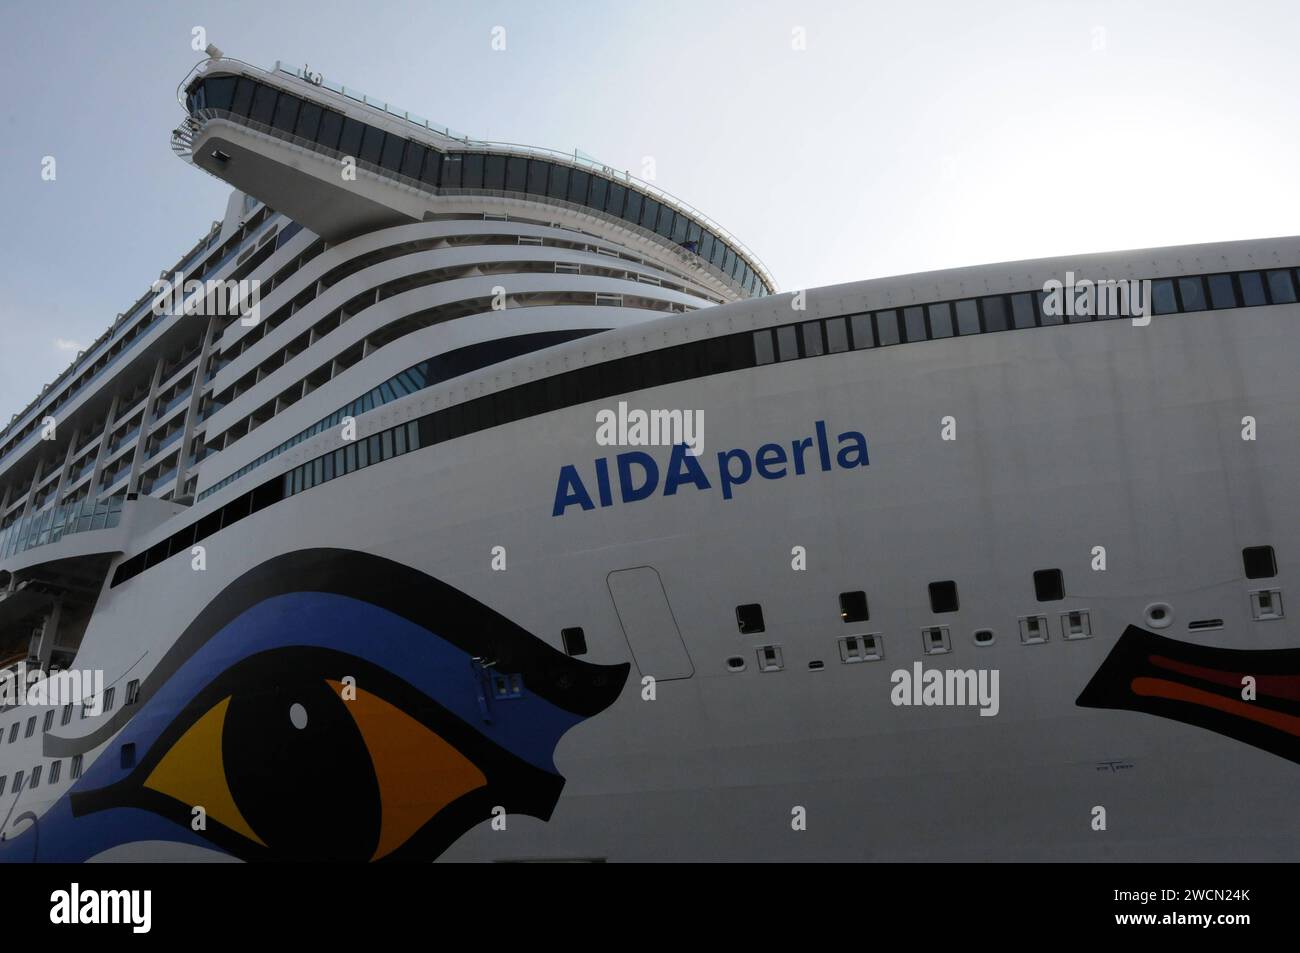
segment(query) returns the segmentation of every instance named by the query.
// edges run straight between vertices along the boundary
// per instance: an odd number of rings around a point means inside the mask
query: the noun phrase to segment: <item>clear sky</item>
[[[582,151],[637,174],[652,156],[656,184],[719,220],[759,255],[784,290],[939,268],[1067,253],[1300,234],[1300,3],[1290,0],[1074,2],[690,0],[501,2],[278,0],[67,2],[6,4],[0,40],[0,333],[0,421],[21,409],[223,213],[228,188],[172,155],[167,136],[182,117],[175,87],[201,55],[190,48],[194,26],[229,55],[266,67],[283,58],[477,137]],[[41,161],[55,156],[57,179],[41,181]],[[493,28],[504,27],[506,50],[492,50]]]

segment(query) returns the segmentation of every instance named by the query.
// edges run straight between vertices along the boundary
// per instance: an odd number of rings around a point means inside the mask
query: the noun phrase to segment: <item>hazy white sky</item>
[[[472,135],[582,151],[635,174],[652,156],[656,183],[719,220],[759,255],[785,290],[944,267],[1071,253],[1300,233],[1300,5],[1295,2],[975,2],[808,2],[676,0],[637,2],[383,2],[82,2],[7,8],[0,43],[0,207],[5,211],[0,246],[0,421],[24,406],[221,215],[228,189],[171,154],[167,135],[181,118],[175,88],[199,55],[189,47],[195,25],[230,55],[264,66],[285,58]],[[57,160],[57,180],[40,180],[41,159]],[[491,49],[492,30],[505,27],[506,51]]]

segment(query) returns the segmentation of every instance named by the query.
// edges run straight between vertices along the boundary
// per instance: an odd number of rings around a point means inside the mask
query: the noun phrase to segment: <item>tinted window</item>
[[[283,93],[278,100],[273,120],[273,127],[291,133],[296,126],[300,101],[295,97]]]
[[[607,180],[600,176],[593,175],[591,178],[591,184],[590,193],[588,199],[588,204],[595,209],[603,210],[606,202],[609,184]]]
[[[421,180],[430,185],[438,187],[442,161],[442,154],[435,150],[427,150],[422,170],[420,174]]]
[[[983,297],[981,304],[983,313],[984,328],[986,332],[1002,331],[1009,328],[1009,323],[1006,298],[1002,296]]]
[[[380,163],[383,168],[393,172],[400,171],[402,163],[403,150],[406,143],[401,137],[389,134],[384,143]]]
[[[419,179],[424,156],[427,151],[425,147],[413,142],[408,141],[401,168],[401,174],[411,179]]]
[[[294,131],[296,135],[309,140],[316,141],[318,136],[319,127],[323,111],[319,104],[304,101],[299,111],[297,125]]]
[[[959,605],[956,585],[954,581],[933,582],[929,584],[929,590],[932,613],[946,613],[958,611]]]
[[[1178,279],[1179,292],[1182,299],[1182,311],[1197,311],[1205,309],[1206,304],[1203,286],[1200,277],[1188,277]]]
[[[824,351],[822,336],[822,330],[820,321],[810,321],[800,325],[804,351],[804,355],[809,357],[821,355]]]
[[[622,217],[627,221],[635,223],[639,223],[643,205],[643,196],[639,193],[631,189],[626,189],[626,203],[623,209]]]
[[[654,230],[660,209],[660,205],[657,200],[647,198],[644,201],[640,218],[640,224],[647,229]]]
[[[378,165],[380,161],[385,135],[383,131],[371,126],[364,126],[360,150],[358,158],[374,165]]]
[[[1049,296],[1047,292],[1039,292],[1039,301],[1038,310],[1041,317],[1041,322],[1042,326],[1058,325],[1062,323],[1063,319],[1059,302],[1061,296],[1058,295],[1057,309],[1058,313],[1053,314],[1049,312]]]
[[[210,79],[205,83],[206,95],[206,107],[211,108],[229,110],[233,99],[236,81],[235,77],[219,77]]]
[[[1209,276],[1208,281],[1211,308],[1220,309],[1236,307],[1236,299],[1232,276],[1227,274]]]
[[[344,117],[338,148],[345,156],[356,157],[359,152],[364,128],[361,123],[349,117]]]
[[[870,348],[875,346],[875,338],[870,314],[865,313],[851,315],[850,320],[853,348],[858,349]]]
[[[912,342],[926,339],[924,316],[923,309],[919,306],[903,309],[904,327],[907,341]]]
[[[527,193],[541,195],[545,195],[549,172],[549,163],[540,160],[532,159],[529,163],[527,182]]]
[[[829,353],[838,353],[849,350],[848,334],[846,320],[842,317],[837,317],[826,320],[826,329],[827,345]]]
[[[927,309],[931,334],[935,338],[942,338],[952,336],[953,328],[950,304],[942,303],[929,305]]]
[[[252,81],[241,77],[237,83],[230,108],[233,113],[242,116],[248,116],[256,84]]]
[[[551,198],[560,199],[565,199],[568,191],[569,170],[566,166],[558,165],[553,165],[551,169],[548,187],[548,194]]]
[[[766,329],[754,332],[753,338],[756,364],[761,365],[772,363],[775,359],[775,353],[773,341],[773,333],[771,329]]]
[[[1242,294],[1242,306],[1257,306],[1266,304],[1266,297],[1264,291],[1263,280],[1260,272],[1245,272],[1237,274]]]
[[[269,125],[274,115],[275,102],[277,97],[277,91],[269,87],[259,84],[254,94],[249,118],[258,122]]]
[[[506,191],[522,192],[526,191],[527,175],[527,159],[520,157],[508,157],[506,167]]]
[[[977,304],[971,299],[956,302],[957,330],[960,335],[978,334],[980,329]]]
[[[626,188],[620,184],[611,182],[608,186],[608,194],[605,206],[605,211],[610,214],[617,217],[622,217],[623,210],[627,193]]]
[[[447,154],[442,161],[440,174],[442,188],[460,188],[461,178],[461,171],[463,164],[461,154]]]
[[[582,205],[587,204],[587,194],[591,176],[588,172],[581,170],[571,170],[567,200],[571,202]]]
[[[1274,270],[1267,273],[1269,288],[1273,303],[1277,304],[1284,303],[1291,303],[1297,301],[1295,288],[1290,270]]]
[[[877,312],[875,316],[875,327],[877,340],[881,346],[891,345],[899,343],[899,332],[897,316],[897,312],[892,310]]]
[[[1168,279],[1163,279],[1152,282],[1152,310],[1154,314],[1165,314],[1177,312],[1177,306],[1175,297],[1173,280]]]
[[[461,179],[461,188],[472,189],[479,189],[483,188],[484,162],[484,157],[482,153],[465,153],[462,160]]]
[[[798,347],[795,327],[791,325],[785,325],[777,328],[778,359],[782,361],[791,360],[798,358]]]
[[[343,115],[332,111],[324,111],[321,117],[319,129],[316,137],[318,142],[325,147],[332,149],[338,148],[340,135],[343,124]]]
[[[1027,328],[1035,326],[1034,309],[1034,303],[1032,297],[1029,293],[1022,293],[1011,296],[1011,305],[1015,328]]]

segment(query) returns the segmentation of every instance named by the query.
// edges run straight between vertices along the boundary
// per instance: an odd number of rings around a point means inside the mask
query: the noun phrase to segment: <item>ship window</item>
[[[1268,545],[1244,548],[1243,553],[1243,560],[1246,577],[1250,579],[1267,578],[1274,578],[1277,574],[1276,562],[1273,547]]]
[[[344,116],[338,147],[338,149],[343,155],[355,158],[360,150],[363,132],[366,127],[355,119]]]
[[[103,711],[108,712],[112,710],[114,704],[115,692],[115,687],[109,687],[104,691]]]
[[[73,710],[73,705],[69,703],[64,706],[61,718],[61,725],[65,726],[69,724],[72,718]]]
[[[1215,309],[1224,309],[1237,307],[1235,291],[1231,274],[1220,274],[1209,276],[1208,281],[1211,306]]]
[[[294,131],[297,136],[316,142],[323,110],[319,104],[304,101],[299,110],[297,125]]]
[[[249,118],[262,124],[269,125],[273,119],[277,91],[269,86],[258,84],[253,97]]]
[[[74,780],[80,778],[82,772],[83,754],[77,754],[72,757],[70,768],[70,780]]]
[[[240,116],[247,117],[251,104],[256,83],[246,78],[239,78],[237,82],[230,107],[232,113]]]
[[[230,109],[236,81],[234,77],[216,77],[208,80],[205,84],[206,107],[226,110]]]
[[[334,463],[332,455],[328,455],[318,462],[322,464],[322,482],[334,479]]]
[[[606,212],[616,217],[622,217],[624,205],[628,190],[623,186],[617,183],[610,182],[608,186],[608,195],[605,207]]]
[[[847,324],[844,317],[829,318],[825,323],[826,327],[827,348],[830,353],[837,353],[849,350]]]
[[[777,328],[778,359],[782,361],[791,360],[798,358],[798,345],[795,327],[791,325],[785,325]]]
[[[1264,288],[1262,275],[1258,272],[1242,272],[1237,275],[1242,294],[1242,305],[1248,307],[1263,305],[1267,303]]]
[[[372,126],[364,125],[358,158],[374,165],[378,165],[382,154],[385,132]]]
[[[462,160],[462,172],[461,187],[468,189],[477,189],[482,188],[484,169],[484,156],[480,153],[465,153]]]
[[[526,188],[528,193],[539,195],[545,194],[549,168],[549,163],[541,160],[531,159],[528,165]]]
[[[1269,288],[1273,304],[1290,303],[1296,302],[1296,292],[1291,273],[1287,270],[1274,270],[1267,273]]]
[[[850,324],[854,349],[863,349],[875,347],[875,338],[870,314],[864,313],[853,314],[850,318]]]
[[[57,783],[60,779],[62,762],[60,760],[56,760],[50,765],[50,769],[48,783],[53,784]]]
[[[765,365],[775,361],[775,353],[772,328],[753,332],[753,340],[756,365]]]
[[[760,604],[745,604],[736,607],[736,617],[739,631],[743,634],[751,634],[765,632],[765,627],[762,609]]]
[[[980,326],[977,303],[972,298],[956,302],[957,330],[960,335],[978,334],[980,330]]]
[[[948,302],[929,305],[927,309],[931,334],[933,338],[944,338],[952,336],[953,330],[951,307]]]
[[[0,795],[3,795],[7,779],[7,776],[0,776]]]
[[[924,319],[924,309],[918,306],[904,309],[902,313],[903,319],[903,329],[905,333],[905,340],[910,342],[925,340],[927,336]]]
[[[321,116],[319,128],[315,140],[321,145],[330,149],[338,148],[344,117],[340,114],[331,110],[324,110]]]
[[[995,636],[993,631],[988,629],[981,629],[976,631],[973,636],[974,642],[978,645],[991,645],[995,640]]]
[[[122,744],[120,751],[120,765],[121,769],[126,770],[134,767],[136,758],[136,746],[134,742]]]
[[[135,679],[128,682],[124,705],[130,705],[137,703],[139,699],[140,679]]]
[[[660,206],[659,202],[651,198],[645,198],[641,208],[640,223],[643,227],[653,230],[659,212]],[[631,201],[629,201],[629,209],[631,206]]]
[[[385,139],[381,155],[380,164],[386,170],[396,172],[401,171],[403,151],[406,144],[405,140],[398,136],[390,134]]]
[[[809,321],[800,325],[804,355],[810,357],[822,355],[825,349],[823,339],[821,321]]]
[[[929,584],[929,593],[932,612],[937,613],[949,613],[957,611],[959,604],[956,584],[953,580],[934,582]]]
[[[276,128],[286,132],[292,133],[297,122],[300,100],[287,94],[281,94],[278,100],[272,124]]]
[[[1178,279],[1179,290],[1183,311],[1188,312],[1204,310],[1206,306],[1205,294],[1200,277],[1186,277]]]
[[[29,787],[34,789],[39,786],[43,766],[37,764],[31,771],[30,782]]]
[[[861,590],[841,593],[839,597],[841,620],[846,623],[865,621],[869,619],[869,615],[867,599],[865,592]]]
[[[1063,582],[1063,575],[1061,569],[1046,569],[1033,572],[1033,582],[1037,601],[1041,602],[1052,601],[1058,601],[1064,599]]]
[[[584,630],[580,627],[563,628],[561,633],[564,650],[569,656],[575,657],[585,655],[588,650]]]
[[[922,631],[923,650],[925,654],[946,654],[951,650],[950,633],[947,626],[926,627]]]
[[[1063,307],[1061,304],[1061,295],[1058,295],[1055,304],[1057,313],[1049,313],[1047,302],[1048,296],[1047,292],[1039,292],[1038,312],[1041,317],[1041,322],[1042,326],[1049,326],[1062,324],[1063,318]]]
[[[590,173],[583,170],[571,170],[567,200],[580,205],[586,205],[588,200],[588,193],[591,177]]]
[[[985,333],[1007,330],[1009,327],[1006,298],[1000,295],[982,298],[981,303]]]
[[[18,770],[14,776],[14,781],[12,793],[16,794],[22,791],[24,775],[24,770]]]
[[[394,455],[393,442],[393,432],[390,430],[383,432],[381,436],[382,450],[382,454],[381,459],[388,459]]]
[[[90,710],[94,703],[93,698],[83,700],[81,708],[81,714],[80,716],[83,720],[89,716]]]
[[[419,178],[422,165],[427,151],[425,147],[414,142],[407,141],[401,167],[401,174],[410,179],[415,180]]]
[[[30,738],[34,734],[37,720],[35,716],[31,716],[28,720],[24,734],[24,738]]]
[[[1153,282],[1151,296],[1151,306],[1153,314],[1169,314],[1177,311],[1177,303],[1175,297],[1173,280],[1168,279],[1161,279]]]
[[[897,312],[892,310],[877,312],[875,316],[875,328],[878,342],[882,347],[899,343],[899,332]]]
[[[42,731],[47,733],[53,725],[54,717],[56,713],[54,709],[51,709],[46,712],[43,722]]]
[[[1022,293],[1011,296],[1011,303],[1014,326],[1019,329],[1035,327],[1034,302],[1030,293]]]

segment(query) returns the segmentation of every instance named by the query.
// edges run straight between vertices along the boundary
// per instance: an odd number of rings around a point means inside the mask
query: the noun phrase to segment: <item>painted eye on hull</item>
[[[159,736],[129,776],[107,788],[76,795],[74,807],[79,815],[114,807],[142,807],[191,829],[199,807],[205,822],[198,835],[245,860],[312,860],[367,861],[432,858],[500,803],[512,812],[548,816],[563,782],[557,775],[527,763],[382,668],[343,653],[298,646],[256,654],[227,670],[199,694]]]
[[[432,730],[375,694],[362,689],[348,690],[342,681],[305,677],[278,684],[268,692],[229,695],[211,707],[170,747],[144,781],[144,787],[188,807],[202,806],[208,818],[276,855],[307,859],[380,860],[398,848],[447,805],[488,782],[482,771]]]

